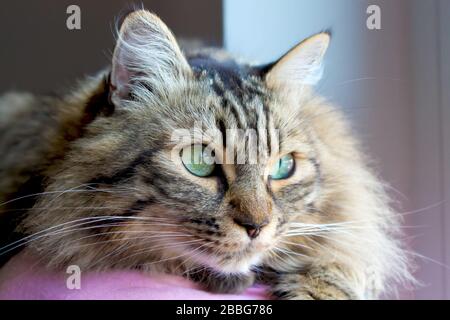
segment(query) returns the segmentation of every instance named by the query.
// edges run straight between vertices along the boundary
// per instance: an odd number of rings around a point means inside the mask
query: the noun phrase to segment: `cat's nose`
[[[238,218],[234,218],[234,222],[238,225],[245,228],[249,237],[252,239],[254,239],[258,237],[260,233],[262,228],[268,224],[268,220],[264,220],[264,221],[260,223],[256,223],[249,220]]]

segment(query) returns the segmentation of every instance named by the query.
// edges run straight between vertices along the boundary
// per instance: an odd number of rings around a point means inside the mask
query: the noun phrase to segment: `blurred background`
[[[322,30],[331,29],[333,34],[332,44],[327,56],[324,77],[316,88],[320,93],[341,107],[352,121],[354,129],[373,158],[382,178],[391,185],[390,193],[397,202],[397,209],[405,215],[406,239],[411,249],[425,257],[416,259],[419,269],[416,275],[423,285],[412,291],[403,291],[400,297],[411,299],[450,299],[450,204],[446,200],[450,198],[450,36],[450,0],[222,0],[149,0],[140,2],[147,8],[157,13],[179,37],[201,40],[207,45],[224,46],[231,51],[253,61],[268,62],[275,60],[302,39]],[[71,84],[83,75],[92,74],[108,65],[114,45],[114,22],[133,2],[118,0],[100,1],[78,0],[1,1],[0,8],[0,93],[9,90],[27,90],[39,93],[50,93]],[[77,4],[81,9],[81,30],[67,30],[67,6]],[[366,26],[368,5],[378,5],[381,15],[381,29],[369,30]]]

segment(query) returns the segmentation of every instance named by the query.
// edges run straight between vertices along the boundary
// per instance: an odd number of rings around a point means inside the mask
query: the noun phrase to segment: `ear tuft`
[[[133,12],[127,16],[122,23],[118,36],[116,47],[114,51],[111,76],[111,99],[114,104],[120,104],[121,101],[129,99],[131,95],[136,95],[138,90],[133,89],[151,88],[157,90],[160,88],[168,88],[190,70],[189,66],[180,49],[172,33],[162,21],[155,15],[145,10],[139,10]]]
[[[296,46],[275,63],[266,76],[266,82],[271,87],[290,87],[304,85],[315,85],[321,78],[323,71],[322,65],[324,56],[330,43],[331,36],[331,32],[327,31],[315,35],[305,40]]]

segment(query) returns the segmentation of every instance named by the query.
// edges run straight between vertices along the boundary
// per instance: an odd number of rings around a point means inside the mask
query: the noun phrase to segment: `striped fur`
[[[406,256],[399,241],[399,218],[391,209],[382,184],[370,169],[340,112],[311,89],[308,70],[317,69],[317,61],[325,52],[329,37],[323,33],[303,43],[292,52],[302,52],[301,59],[290,53],[272,66],[254,66],[236,61],[222,50],[204,50],[183,54],[167,27],[154,15],[144,11],[136,11],[126,19],[120,31],[112,68],[82,82],[67,94],[57,97],[37,97],[27,94],[7,94],[0,99],[0,152],[5,155],[0,162],[0,216],[6,220],[16,219],[20,222],[15,232],[28,238],[0,250],[0,256],[24,246],[40,255],[50,268],[63,268],[69,264],[77,264],[84,270],[136,268],[149,272],[161,272],[183,275],[201,283],[210,291],[239,292],[256,281],[268,283],[274,296],[287,299],[353,299],[376,298],[382,293],[389,293],[397,282],[410,280]],[[256,163],[225,163],[217,166],[212,177],[200,178],[189,173],[173,155],[179,153],[180,144],[172,139],[174,131],[193,128],[203,134],[201,143],[212,143],[218,154],[237,148],[231,155],[249,155],[256,148]],[[287,180],[270,180],[266,171],[281,156],[288,153],[295,154],[296,172]],[[257,238],[251,240],[235,220],[242,217],[268,222]],[[230,134],[237,130],[257,132],[258,144],[253,143],[248,135]],[[305,73],[289,81],[293,73],[283,71],[290,65]],[[221,140],[211,133],[221,133]]]

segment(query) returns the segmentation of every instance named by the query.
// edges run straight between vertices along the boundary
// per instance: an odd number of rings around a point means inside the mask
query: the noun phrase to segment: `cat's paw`
[[[241,293],[255,282],[255,277],[253,273],[247,274],[232,275],[226,274],[220,274],[212,272],[205,272],[194,280],[200,284],[205,290],[214,293],[237,294]]]
[[[272,286],[271,293],[275,298],[286,300],[339,300],[358,299],[348,288],[343,288],[338,284],[316,276],[307,274],[306,275],[298,274],[283,274],[277,279],[276,283]]]

